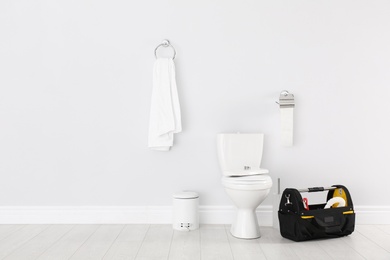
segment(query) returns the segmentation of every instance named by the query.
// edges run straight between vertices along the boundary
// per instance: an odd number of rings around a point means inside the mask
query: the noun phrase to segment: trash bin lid
[[[194,199],[199,197],[198,193],[191,191],[180,191],[182,192],[177,192],[173,194],[173,198],[178,199]]]

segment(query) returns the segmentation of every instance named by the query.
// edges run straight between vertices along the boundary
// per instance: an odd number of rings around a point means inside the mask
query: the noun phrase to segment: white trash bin
[[[198,193],[190,191],[181,191],[183,192],[178,192],[173,195],[173,229],[181,231],[187,231],[194,230],[199,228],[199,212],[198,214],[199,197]]]

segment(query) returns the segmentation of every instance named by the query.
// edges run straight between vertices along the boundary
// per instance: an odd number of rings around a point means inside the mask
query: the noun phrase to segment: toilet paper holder
[[[283,90],[280,94],[279,99],[279,103],[278,101],[274,101],[281,107],[279,108],[294,108],[295,106],[295,104],[294,95],[290,93],[286,90]]]

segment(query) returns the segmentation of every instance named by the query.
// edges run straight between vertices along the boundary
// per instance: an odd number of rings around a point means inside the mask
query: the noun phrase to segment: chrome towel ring
[[[157,55],[157,51],[159,47],[170,47],[172,48],[174,53],[173,54],[172,60],[173,59],[175,59],[176,53],[176,52],[175,48],[171,45],[169,41],[165,39],[166,40],[163,40],[161,44],[160,44],[156,47],[154,52],[155,54],[156,59],[158,58]]]

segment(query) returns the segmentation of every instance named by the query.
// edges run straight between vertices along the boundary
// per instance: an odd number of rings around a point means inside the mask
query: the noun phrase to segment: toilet
[[[264,135],[261,133],[222,133],[217,135],[217,148],[219,164],[223,175],[222,182],[226,192],[237,208],[237,215],[235,220],[231,227],[230,232],[234,237],[246,239],[254,239],[260,237],[260,231],[255,209],[262,203],[269,193],[272,186],[272,179],[268,174],[268,170],[260,168],[263,150],[263,141]]]

